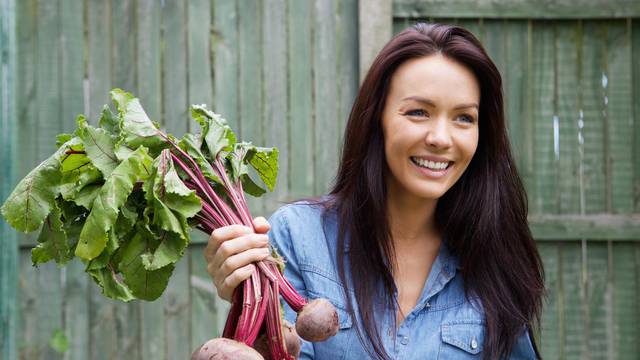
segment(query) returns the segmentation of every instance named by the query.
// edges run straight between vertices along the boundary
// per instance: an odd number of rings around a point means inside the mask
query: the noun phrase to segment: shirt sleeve
[[[287,218],[287,208],[286,206],[276,211],[269,219],[271,229],[268,234],[271,244],[285,260],[285,269],[284,274],[287,279],[302,297],[308,298],[306,286],[299,270],[298,259],[290,234]],[[301,344],[301,351],[298,359],[314,359],[314,353],[313,344],[300,338]],[[295,324],[297,314],[285,301],[281,299],[284,309],[284,318],[292,324]]]
[[[533,344],[531,340],[531,335],[528,327],[525,327],[525,331],[519,336],[514,346],[513,350],[509,359],[512,360],[539,360],[534,349]]]

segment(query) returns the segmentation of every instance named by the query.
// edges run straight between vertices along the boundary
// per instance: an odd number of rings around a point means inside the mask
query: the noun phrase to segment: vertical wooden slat
[[[556,157],[554,146],[554,127],[554,96],[555,92],[554,81],[555,74],[554,53],[554,32],[553,23],[546,21],[540,21],[533,24],[532,74],[531,91],[533,102],[534,157],[536,197],[531,199],[532,213],[556,213],[555,201],[557,188]]]
[[[112,69],[120,64],[112,64],[111,51],[111,21],[110,2],[98,0],[87,0],[88,38],[88,91],[89,97],[87,113],[85,114],[90,122],[96,124],[102,109],[103,105],[111,102],[109,91],[111,88],[111,77]]]
[[[65,334],[69,342],[69,348],[66,358],[71,359],[89,359],[89,347],[90,343],[89,328],[90,318],[88,298],[89,292],[90,280],[84,270],[85,266],[78,258],[67,265],[66,272],[66,278],[64,292],[64,310]]]
[[[263,82],[263,127],[265,135],[265,144],[271,146],[277,145],[280,151],[279,162],[279,170],[276,188],[273,193],[267,194],[265,198],[265,212],[269,213],[281,205],[279,202],[288,200],[288,191],[289,187],[287,183],[289,167],[289,131],[287,106],[288,102],[287,81],[287,9],[285,0],[271,0],[263,2],[262,26]]]
[[[634,156],[633,160],[634,174],[634,189],[635,213],[640,212],[640,125],[640,101],[634,100],[633,103],[633,121],[634,135],[633,152]],[[632,98],[637,100],[640,95],[640,19],[631,19],[632,63]]]
[[[608,251],[606,243],[589,243],[588,248],[587,264],[588,270],[588,289],[587,293],[588,305],[588,318],[585,324],[588,328],[587,338],[583,339],[576,339],[575,350],[578,355],[577,346],[581,345],[582,349],[588,352],[590,357],[595,359],[602,358],[608,358],[611,344],[610,339],[612,331],[611,325],[609,322],[609,311],[611,311],[612,289],[608,280],[610,275],[608,264]],[[581,358],[587,357],[587,353],[583,351]]]
[[[206,270],[206,263],[203,254],[203,246],[191,245],[187,251],[185,256],[190,258],[190,276],[189,281],[191,297],[191,349],[195,349],[211,338],[220,337],[222,326],[218,326],[220,318],[226,319],[226,314],[217,311],[216,303],[222,301],[218,297],[212,281]]]
[[[583,275],[583,262],[582,249],[579,244],[571,243],[562,243],[562,266],[561,268],[563,300],[561,304],[561,318],[562,324],[560,357],[564,359],[584,359],[586,355],[587,334],[585,334],[585,310],[587,310],[587,301],[588,297],[586,285]],[[589,292],[591,289],[591,284],[589,284]]]
[[[357,23],[353,20],[358,17],[358,1],[354,0],[344,0],[338,2],[336,23],[337,29],[337,59],[338,63],[337,74],[338,113],[337,117],[338,125],[338,145],[340,149],[343,142],[344,129],[354,100],[357,94],[359,82],[357,80],[359,72],[358,54],[356,50],[359,48],[358,31]],[[336,173],[335,168],[332,172]]]
[[[19,256],[19,283],[20,299],[18,323],[19,325],[18,347],[20,359],[38,359],[44,348],[47,344],[38,341],[38,330],[37,299],[40,295],[37,283],[37,275],[31,264],[31,255],[29,250],[25,249],[20,249]]]
[[[212,25],[211,10],[211,1],[205,0],[187,1],[187,15],[188,37],[187,41],[188,63],[187,67],[188,85],[188,104],[206,104],[210,109],[213,105],[212,71],[211,56],[212,47],[210,31]],[[197,132],[198,125],[189,120],[188,127],[192,132]]]
[[[162,96],[161,81],[160,52],[161,47],[160,38],[160,2],[155,0],[138,0],[136,3],[136,19],[137,23],[136,32],[136,88],[137,94],[145,110],[151,119],[157,121],[161,121],[161,104]]]
[[[556,130],[555,119],[557,119],[558,147],[558,154],[556,155],[557,187],[555,202],[558,212],[565,214],[576,214],[580,212],[580,183],[575,180],[579,177],[580,160],[578,135],[579,131],[579,88],[578,84],[579,70],[578,52],[579,24],[573,21],[556,22],[555,46],[556,50],[556,69],[556,113],[554,119],[554,134]]]
[[[16,37],[15,33],[16,5],[14,0],[1,0],[0,5],[0,140],[3,145],[3,150],[0,154],[0,161],[3,165],[3,175],[0,179],[0,202],[7,198],[11,191],[15,180],[17,164],[17,125],[15,108],[16,102],[15,68],[16,52]],[[17,320],[18,304],[18,246],[16,233],[11,229],[7,223],[2,221],[0,225],[0,293],[0,333],[0,359],[14,359],[18,356],[17,340],[19,336]]]
[[[494,62],[500,73],[500,74],[504,76],[506,67],[506,37],[507,33],[505,30],[505,20],[499,19],[484,20],[485,37],[483,43],[483,44],[488,54]]]
[[[136,67],[136,37],[132,36],[135,32],[136,15],[135,8],[136,4],[134,0],[120,0],[112,1],[111,7],[113,27],[112,29],[113,37],[111,45],[112,49],[112,72],[111,86],[119,88],[132,93],[137,96],[136,89],[136,79],[135,75]]]
[[[164,3],[162,11],[162,37],[163,48],[162,59],[163,117],[163,123],[167,131],[180,138],[187,130],[188,113],[187,106],[187,43],[185,18],[187,1],[169,1]]]
[[[545,273],[546,277],[545,282],[545,286],[548,292],[548,297],[544,304],[544,310],[541,322],[541,334],[539,347],[542,351],[543,358],[548,359],[560,356],[561,344],[561,332],[562,328],[557,325],[562,324],[561,309],[564,293],[561,280],[562,275],[561,270],[561,259],[559,255],[559,248],[560,244],[548,243],[538,243],[539,251],[544,263]]]
[[[190,310],[191,300],[189,288],[190,274],[189,276],[190,256],[186,256],[177,263],[166,289],[162,297],[162,301],[164,305],[165,318],[164,331],[166,354],[166,359],[187,359],[193,350],[191,346],[190,332],[191,328],[190,323]],[[201,259],[198,263],[202,263]]]
[[[314,166],[315,182],[315,194],[321,194],[327,191],[334,177],[337,166],[339,145],[337,140],[339,136],[337,113],[335,106],[337,101],[336,94],[336,67],[335,0],[325,1],[315,0],[315,4],[313,53],[314,73],[314,133],[315,137],[314,144],[315,162]]]
[[[239,3],[238,31],[239,63],[239,119],[242,123],[241,140],[249,141],[259,146],[275,146],[284,151],[286,156],[286,149],[282,149],[282,144],[267,144],[264,137],[262,120],[263,108],[262,92],[263,88],[262,69],[261,33],[262,27],[262,12],[261,1],[253,0]],[[264,209],[264,199],[247,196],[248,206],[253,216],[265,216]],[[252,173],[251,175],[259,184],[259,179]]]
[[[378,52],[382,49],[383,45],[390,39],[393,32],[392,0],[358,0],[358,18],[359,54],[359,81],[361,82]],[[315,1],[317,5],[322,4],[327,7],[333,0]],[[316,18],[322,23],[322,19],[329,20],[329,18]],[[333,12],[327,16],[333,16]]]
[[[640,318],[639,308],[637,304],[640,297],[640,279],[636,271],[640,264],[636,263],[636,252],[639,247],[638,244],[630,243],[616,243],[614,246],[612,259],[613,275],[613,299],[612,308],[613,323],[614,327],[612,336],[614,341],[612,351],[615,359],[635,359],[640,352],[640,345],[637,340],[640,338],[640,328],[638,325]]]
[[[298,198],[312,195],[314,191],[314,171],[313,160],[314,156],[313,141],[313,111],[312,44],[312,22],[308,20],[313,18],[313,4],[308,1],[289,0],[289,12],[288,16],[289,26],[289,52],[291,60],[288,67],[290,92],[289,103],[291,141],[290,146],[291,154],[295,154],[290,164],[289,181],[291,188],[291,198]]]
[[[214,23],[215,39],[214,62],[214,90],[215,112],[220,113],[227,120],[234,131],[241,132],[241,125],[238,119],[238,46],[237,23],[238,19],[237,8],[237,0],[232,0],[228,1],[214,1]],[[276,34],[269,34],[268,37],[276,37]]]

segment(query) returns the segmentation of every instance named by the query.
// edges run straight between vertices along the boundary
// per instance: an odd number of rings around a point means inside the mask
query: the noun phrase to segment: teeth
[[[412,157],[413,162],[422,167],[425,167],[434,170],[441,170],[447,168],[449,164],[448,162],[436,162],[420,159],[421,158]]]

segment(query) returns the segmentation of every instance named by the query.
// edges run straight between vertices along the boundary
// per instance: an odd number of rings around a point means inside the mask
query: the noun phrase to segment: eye
[[[421,109],[413,109],[415,110],[410,110],[405,113],[405,115],[414,116],[427,116],[428,114],[427,112]]]
[[[475,121],[475,120],[472,116],[464,114],[464,115],[459,116],[460,119],[465,119],[461,121],[469,123],[474,123]]]

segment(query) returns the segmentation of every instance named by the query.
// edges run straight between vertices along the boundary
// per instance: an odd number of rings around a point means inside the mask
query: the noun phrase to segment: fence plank
[[[286,4],[285,0],[270,0],[263,2],[262,27],[263,79],[263,127],[265,135],[265,143],[271,146],[277,145],[280,151],[279,160],[279,168],[276,188],[273,193],[267,194],[265,198],[265,212],[270,213],[281,205],[280,202],[288,200],[288,192],[289,186],[287,182],[288,177],[290,148],[289,143],[289,130],[287,106],[288,102],[287,81],[287,31]]]
[[[60,70],[61,92],[60,96],[62,104],[61,120],[62,124],[62,130],[65,132],[72,132],[76,126],[75,118],[84,111],[84,42],[83,19],[84,7],[83,2],[68,0],[60,0],[60,14],[61,18],[60,25],[61,38],[60,51]]]
[[[586,295],[585,280],[583,273],[583,259],[582,249],[579,244],[571,244],[563,243],[562,248],[562,265],[561,269],[563,298],[561,319],[563,323],[561,330],[562,339],[561,342],[562,348],[560,354],[560,358],[565,359],[584,359],[587,354],[586,343],[588,340],[585,333],[586,323],[586,315],[589,311]],[[590,282],[588,291],[592,289]]]
[[[608,259],[608,248],[607,244],[597,244],[589,243],[587,252],[588,292],[587,290],[588,312],[588,317],[585,324],[588,328],[585,338],[575,344],[576,348],[580,345],[583,351],[581,358],[587,357],[587,352],[593,358],[610,358],[611,344],[610,338],[613,331],[609,316],[612,309],[612,291]]]
[[[554,103],[555,89],[554,78],[555,74],[554,53],[554,32],[553,23],[545,21],[533,23],[532,66],[532,90],[533,102],[534,160],[535,198],[532,198],[532,213],[543,213],[548,214],[557,213],[556,195],[557,189],[557,169],[554,142],[559,140],[554,132],[554,112]]]
[[[640,101],[634,100],[633,105],[634,150],[634,181],[633,185],[634,191],[635,213],[640,212],[640,166],[637,165],[640,160]],[[632,80],[633,84],[632,89],[633,95],[633,99],[637,99],[640,95],[640,19],[632,19],[631,22],[632,59]]]
[[[111,18],[109,8],[109,2],[98,0],[87,0],[88,34],[88,107],[85,114],[91,123],[97,124],[103,105],[110,103],[109,91],[111,88],[111,75],[113,66],[111,56]]]
[[[189,264],[190,260],[190,256],[186,256],[177,263],[168,285],[162,297],[164,305],[165,318],[164,331],[164,338],[166,349],[166,359],[188,359],[193,349],[191,347],[191,339],[190,332],[191,328],[190,319],[190,306],[191,300],[189,288],[190,284]]]
[[[289,105],[291,141],[290,146],[291,154],[295,154],[295,161],[292,158],[289,175],[289,182],[291,186],[291,198],[298,198],[308,196],[314,192],[314,183],[313,112],[312,43],[312,22],[308,20],[313,18],[313,2],[305,1],[289,0],[289,13],[288,20],[290,29],[297,29],[289,32],[289,54],[297,54],[289,64],[289,86],[290,90]]]
[[[558,153],[555,161],[558,180],[557,184],[558,188],[556,202],[558,212],[564,214],[575,214],[580,212],[580,183],[575,180],[579,178],[580,164],[580,146],[578,138],[579,126],[579,87],[578,81],[580,68],[578,58],[578,41],[580,37],[578,22],[571,21],[555,22],[556,72],[556,113],[554,119],[557,119]]]
[[[162,55],[163,121],[164,126],[168,132],[178,137],[182,136],[188,129],[187,90],[187,49],[186,45],[187,35],[185,19],[186,1],[169,1],[163,4],[162,13],[162,42],[164,46]]]
[[[608,162],[611,169],[610,174],[611,178],[610,183],[611,210],[615,213],[630,213],[634,209],[633,188],[633,155],[630,150],[633,146],[633,123],[632,104],[634,100],[632,93],[632,79],[628,74],[632,74],[631,57],[630,29],[627,28],[627,21],[623,20],[607,21],[606,56],[606,63],[608,80],[606,90],[605,100],[609,154]]]
[[[313,52],[314,74],[314,144],[315,162],[314,166],[315,182],[315,193],[320,194],[326,192],[333,178],[337,164],[339,131],[335,106],[336,102],[336,66],[335,1],[315,1],[314,44]]]
[[[117,87],[129,92],[133,92],[137,97],[135,80],[136,62],[136,37],[131,35],[136,33],[136,26],[135,0],[120,0],[111,2],[111,18],[115,25],[112,29],[113,37],[111,47],[112,66],[113,70],[111,82],[112,87]]]
[[[79,259],[75,259],[67,265],[65,274],[64,299],[64,314],[65,334],[69,342],[69,348],[67,354],[65,354],[65,359],[90,359],[89,351],[90,347],[89,325],[90,321],[89,302],[89,287],[90,285],[88,275],[84,270],[84,265]]]
[[[18,355],[20,359],[38,359],[47,343],[38,341],[39,331],[38,327],[39,321],[37,313],[37,299],[40,295],[37,280],[37,274],[31,264],[31,256],[30,251],[21,250],[19,254],[19,282],[20,302],[18,322],[19,326],[18,349]]]
[[[238,50],[237,46],[238,42],[237,27],[238,18],[237,7],[237,0],[230,1],[214,1],[214,27],[215,31],[214,66],[214,99],[216,112],[222,114],[234,131],[241,132],[240,123],[238,117],[238,86],[237,82],[238,64]],[[276,35],[269,33],[269,37],[277,37]]]
[[[557,325],[562,324],[561,309],[564,293],[561,280],[562,276],[561,260],[559,256],[560,243],[543,243],[538,245],[539,252],[544,264],[545,272],[545,286],[548,292],[548,297],[545,299],[543,315],[541,321],[541,330],[539,348],[541,349],[543,358],[551,358],[560,354],[561,346],[561,332],[562,328]]]
[[[161,16],[160,7],[160,2],[153,0],[138,0],[136,16],[137,22],[137,32],[136,36],[137,40],[136,56],[137,62],[136,67],[137,83],[136,87],[137,95],[140,99],[142,105],[151,119],[160,122],[162,113],[161,101],[162,97],[161,76],[161,71],[160,60],[161,62],[160,23]]]
[[[187,21],[188,33],[187,45],[188,57],[188,69],[187,73],[188,79],[188,104],[206,104],[210,109],[213,105],[212,70],[211,58],[212,54],[211,29],[212,24],[211,9],[211,2],[207,0],[195,0],[187,2],[188,8]],[[199,126],[192,121],[188,121],[188,130],[196,133]]]
[[[640,297],[640,279],[637,275],[637,270],[640,266],[636,261],[636,253],[640,248],[640,244],[626,243],[622,244],[614,244],[612,261],[613,269],[613,302],[612,306],[613,316],[613,334],[614,342],[613,346],[615,359],[634,359],[640,352],[640,345],[637,340],[640,338],[640,327],[637,325],[640,321],[640,308],[637,304]]]
[[[204,245],[193,245],[188,248],[185,256],[190,257],[190,276],[189,280],[191,297],[191,350],[195,349],[211,338],[220,337],[222,327],[218,326],[219,318],[225,318],[224,314],[218,313],[216,308],[217,294],[212,281],[206,270],[206,263],[203,254]]]
[[[358,54],[357,49],[359,48],[358,25],[353,19],[357,18],[358,14],[358,0],[346,0],[338,2],[337,11],[336,25],[337,57],[337,104],[338,148],[340,148],[343,142],[344,129],[359,87],[359,83],[357,79],[359,72]],[[391,25],[389,25],[387,31],[387,39],[382,39],[380,46],[384,45],[391,37]],[[333,170],[334,174],[337,170]]]
[[[282,149],[280,144],[266,144],[262,120],[263,108],[263,85],[262,66],[263,60],[261,48],[262,12],[261,1],[254,0],[239,2],[238,34],[239,70],[239,119],[242,125],[241,134],[242,141],[249,141],[260,146],[278,146],[282,152],[280,156],[286,156],[286,148]],[[248,207],[253,216],[264,215],[264,199],[247,196]],[[252,171],[251,175],[259,184],[259,179]],[[296,34],[290,34],[291,38]],[[306,2],[297,2],[303,4]]]
[[[584,214],[606,212],[605,197],[605,181],[604,134],[605,130],[603,118],[604,104],[603,86],[604,76],[604,54],[605,49],[604,30],[600,23],[586,21],[583,25],[581,58],[582,64],[582,77],[580,81],[582,94],[582,109],[584,126],[581,131],[584,139],[583,150],[584,156],[582,164],[583,174]]]

